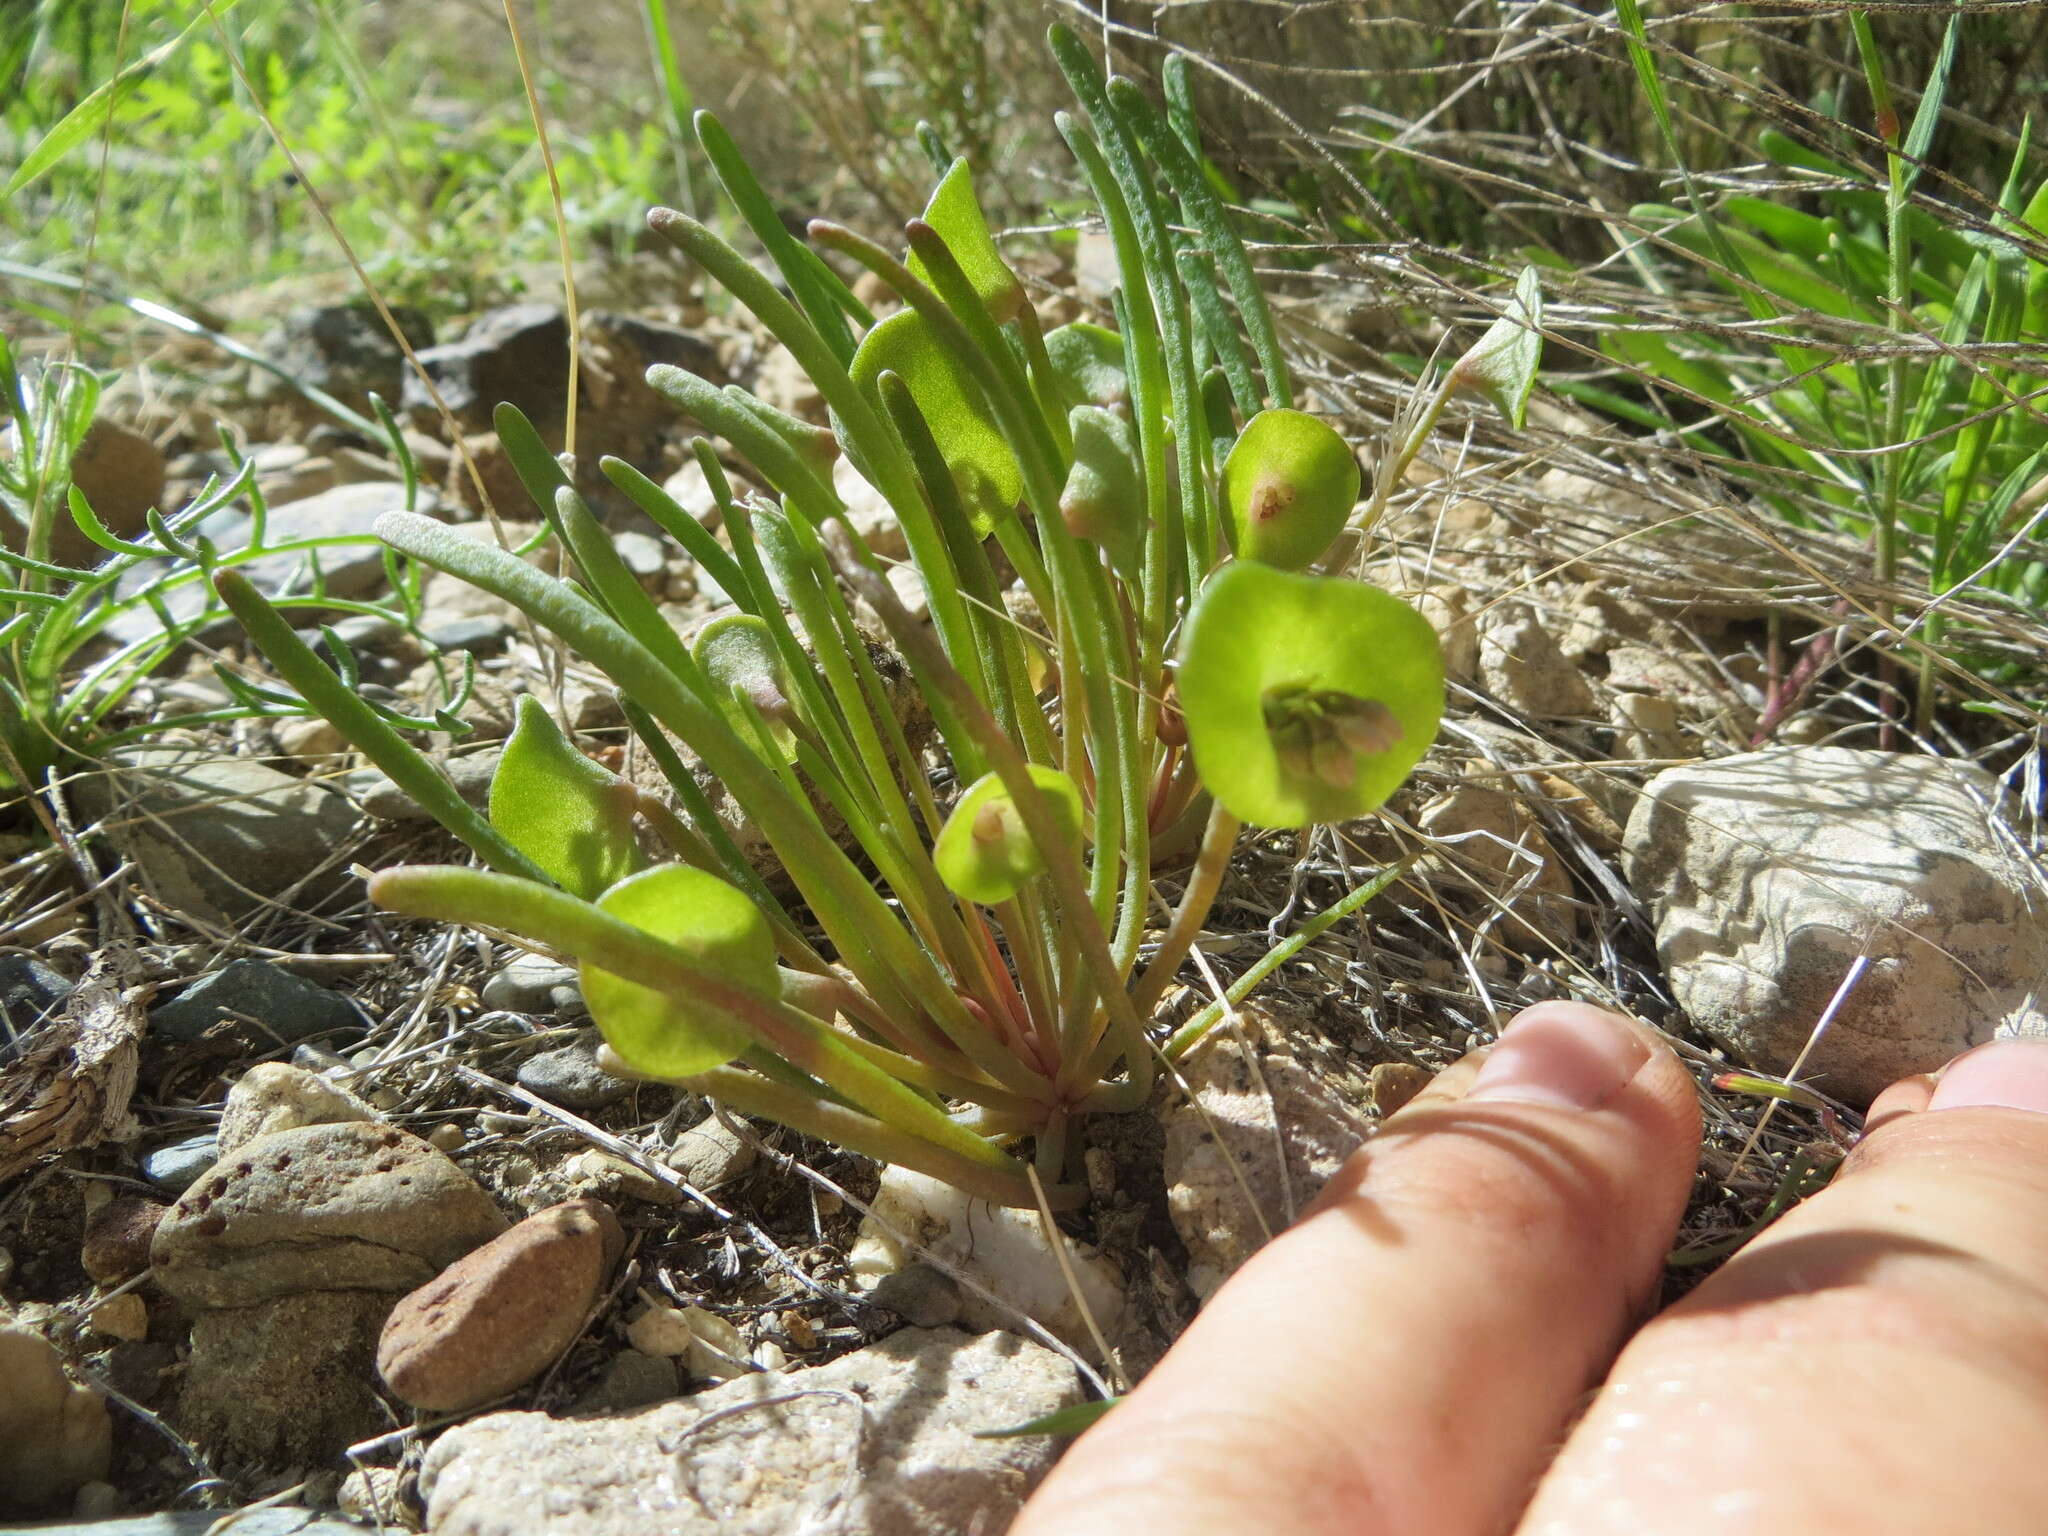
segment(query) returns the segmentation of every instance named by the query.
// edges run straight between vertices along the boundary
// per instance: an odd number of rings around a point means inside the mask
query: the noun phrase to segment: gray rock
[[[209,1132],[152,1151],[140,1159],[141,1174],[152,1186],[174,1195],[181,1194],[212,1168],[219,1156],[217,1138]]]
[[[218,1137],[220,1157],[227,1157],[260,1136],[305,1125],[375,1120],[378,1116],[369,1105],[345,1089],[312,1072],[282,1063],[261,1063],[251,1068],[231,1087],[224,1103]]]
[[[535,1413],[494,1414],[451,1430],[429,1449],[421,1477],[431,1530],[438,1536],[633,1536],[657,1529],[673,1536],[766,1536],[828,1527],[847,1536],[925,1536],[1005,1529],[1058,1453],[1057,1443],[1041,1437],[981,1441],[973,1432],[1020,1423],[1075,1402],[1080,1394],[1072,1367],[1053,1352],[1001,1332],[970,1338],[949,1330],[906,1330],[873,1347],[814,1369],[749,1375],[699,1394],[616,1418],[557,1420]]]
[[[469,652],[481,658],[500,653],[510,641],[514,628],[513,622],[502,616],[488,615],[472,618],[462,619],[425,630],[425,638],[439,650],[446,653]]]
[[[403,824],[418,824],[433,821],[432,815],[380,770],[369,768],[348,775],[343,785],[367,816],[382,821]],[[503,751],[500,744],[482,750],[447,759],[439,765],[460,794],[473,804],[481,806],[487,802],[490,785]]]
[[[260,347],[266,356],[282,365],[295,380],[326,392],[360,413],[369,413],[368,392],[375,391],[388,402],[397,401],[405,378],[404,354],[372,304],[360,302],[302,308],[292,312],[266,335]],[[408,342],[417,350],[433,346],[432,323],[420,312],[401,306],[391,311]],[[293,396],[288,385],[262,370],[254,372],[250,394],[259,400]]]
[[[512,403],[543,429],[562,420],[567,400],[569,331],[562,310],[548,304],[520,304],[489,310],[475,319],[459,341],[422,350],[417,357],[464,433],[490,429],[493,409],[500,402]],[[422,429],[441,430],[440,414],[418,375],[408,370],[403,385],[400,410]]]
[[[1671,769],[1652,780],[1628,821],[1623,862],[1633,889],[1656,913],[1658,950],[1675,998],[1693,1020],[1748,1065],[1779,1075],[1789,1070],[1861,957],[1871,961],[1800,1068],[1801,1079],[1830,1094],[1861,1105],[1901,1075],[1934,1070],[1956,1053],[2020,1023],[2048,976],[2048,910],[2041,905],[2042,878],[1999,832],[2001,790],[1990,776],[1969,764],[1840,748],[1768,750]]]
[[[1365,1138],[1372,1121],[1358,1106],[1369,1102],[1370,1084],[1307,1027],[1291,1028],[1256,1005],[1243,1009],[1244,1039],[1221,1033],[1182,1064],[1194,1101],[1183,1100],[1167,1115],[1164,1166],[1169,1214],[1189,1253],[1189,1287],[1205,1299],[1269,1237],[1287,1227]]]
[[[0,955],[0,1035],[21,1036],[51,1020],[72,992],[74,984],[32,956],[21,954]],[[4,1059],[4,1044],[0,1044],[0,1059]]]
[[[379,516],[405,508],[403,483],[386,480],[340,485],[316,495],[270,508],[266,528],[267,544],[310,538],[357,537],[368,539]],[[340,598],[358,598],[372,594],[384,585],[383,546],[373,540],[362,544],[322,548],[317,553],[327,593]],[[311,580],[306,553],[288,553],[261,558],[243,567],[252,581],[265,591],[306,590]],[[412,510],[432,515],[436,510],[434,493],[420,487]]]
[[[379,1291],[351,1289],[275,1297],[249,1306],[199,1311],[193,1322],[190,1353],[172,1416],[173,1424],[212,1453],[271,1463],[304,1463],[331,1458],[348,1445],[390,1427],[376,1394],[371,1363],[377,1334],[395,1298]]]
[[[709,1191],[742,1175],[752,1167],[757,1156],[754,1146],[722,1124],[716,1115],[709,1115],[695,1125],[679,1133],[663,1160],[699,1191]]]
[[[267,909],[269,902],[282,899],[301,909],[316,908],[361,887],[346,869],[358,817],[347,799],[312,781],[292,777],[257,761],[163,744],[123,752],[108,772],[79,780],[79,801],[90,815],[104,820],[105,835],[170,907],[237,923]]]
[[[0,1379],[7,1387],[0,1395],[0,1517],[42,1514],[67,1507],[74,1492],[84,1484],[106,1478],[111,1456],[111,1424],[103,1398],[66,1377],[60,1353],[42,1336],[25,1328],[0,1328]]]
[[[507,1221],[484,1191],[447,1157],[417,1137],[388,1126],[347,1121],[275,1132],[247,1143],[183,1193],[158,1227],[151,1251],[158,1285],[193,1308],[243,1307],[302,1292],[348,1289],[402,1293],[422,1285],[450,1263],[504,1230]]]
[[[645,585],[658,583],[665,577],[670,551],[663,541],[645,533],[626,531],[613,536],[614,548],[633,575]]]
[[[347,997],[260,959],[244,957],[198,979],[173,1000],[149,1010],[150,1028],[162,1037],[178,1040],[195,1040],[230,1013],[254,1020],[261,1026],[259,1035],[290,1043],[316,1036],[364,1030],[365,1018]]]
[[[570,1110],[596,1110],[620,1101],[632,1091],[632,1084],[601,1069],[591,1047],[574,1044],[542,1052],[523,1061],[516,1070],[516,1083],[540,1097]]]
[[[959,1286],[943,1272],[923,1264],[912,1264],[904,1269],[884,1276],[870,1294],[869,1299],[877,1305],[894,1312],[913,1327],[930,1328],[950,1325],[960,1317],[963,1296]]]
[[[577,970],[540,955],[530,953],[518,955],[486,982],[479,996],[487,1008],[520,1013],[556,1013],[579,1015],[585,1011]]]
[[[60,1527],[39,1527],[35,1529],[61,1530],[64,1536],[206,1536],[221,1525],[224,1515],[220,1510],[165,1513],[87,1522],[66,1522]],[[364,1536],[362,1527],[306,1509],[277,1505],[234,1512],[231,1528],[235,1536]]]

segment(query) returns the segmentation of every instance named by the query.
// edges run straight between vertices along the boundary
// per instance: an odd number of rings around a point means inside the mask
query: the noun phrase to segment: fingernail
[[[1975,1049],[1956,1059],[1941,1073],[1928,1106],[1930,1111],[1970,1107],[2007,1107],[2048,1113],[2048,1039],[2019,1038],[1997,1041]]]
[[[1621,1018],[1585,1004],[1553,1003],[1530,1008],[1511,1021],[1481,1067],[1465,1100],[1513,1101],[1580,1110],[1599,1108],[1621,1090],[1647,1062],[1651,1050],[1642,1037]]]

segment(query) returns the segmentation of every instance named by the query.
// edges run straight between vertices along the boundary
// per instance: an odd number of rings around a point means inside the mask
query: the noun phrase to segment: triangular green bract
[[[999,518],[1012,512],[1022,492],[1021,471],[1006,441],[980,402],[980,397],[958,363],[933,336],[925,320],[909,308],[881,320],[862,340],[850,369],[852,381],[872,398],[879,400],[878,379],[885,370],[901,375],[954,477],[977,537],[987,536]]]
[[[999,776],[991,771],[969,788],[955,806],[933,847],[933,862],[943,882],[956,894],[987,906],[1010,900],[1027,881],[1044,872],[1046,864]],[[1082,806],[1078,788],[1066,774],[1044,765],[1030,765],[1030,776],[1050,805],[1063,834],[1077,843],[1082,834]]]
[[[1195,762],[1203,784],[1228,811],[1255,826],[1288,827],[1346,820],[1375,811],[1400,784],[1436,737],[1444,704],[1440,646],[1428,621],[1402,600],[1363,582],[1291,573],[1241,560],[1213,575],[1195,601],[1183,635],[1176,686]],[[1273,717],[1303,702],[1312,712],[1325,703],[1349,703],[1351,718],[1328,717],[1327,741],[1343,771],[1331,772],[1288,745]]]
[[[1022,285],[1000,255],[974,191],[969,161],[957,157],[935,189],[923,213],[923,220],[940,236],[994,320],[999,324],[1015,318],[1027,301]],[[914,253],[907,262],[912,274],[931,286],[930,272]]]
[[[676,946],[704,971],[727,983],[772,998],[780,995],[774,941],[766,919],[750,898],[717,877],[688,865],[674,864],[645,871],[614,886],[596,902],[600,909]],[[696,999],[660,992],[585,963],[581,968],[582,993],[606,1042],[632,1070],[657,1078],[686,1078],[733,1060],[752,1040],[750,1033],[733,1019]]]
[[[507,840],[568,892],[589,901],[634,871],[641,864],[633,829],[634,791],[614,774],[578,751],[535,697],[528,695],[519,700],[515,726],[491,781],[488,819]]]
[[[1292,570],[1301,569],[1320,557],[1337,537],[1359,496],[1362,476],[1352,449],[1332,427],[1310,414],[1277,407],[1254,415],[1234,442],[1221,474],[1231,545],[1239,558]]]
[[[1518,430],[1523,426],[1527,403],[1541,358],[1542,299],[1539,275],[1534,267],[1525,267],[1517,281],[1513,304],[1452,367],[1452,384],[1470,388],[1486,396],[1510,425]]]

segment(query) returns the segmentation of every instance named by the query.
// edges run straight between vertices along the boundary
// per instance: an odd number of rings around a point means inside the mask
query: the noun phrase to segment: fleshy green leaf
[[[794,737],[786,724],[794,713],[772,631],[766,620],[750,614],[735,614],[711,621],[699,634],[692,653],[727,710],[734,727],[745,737],[754,734],[750,712],[732,698],[737,692],[768,722],[786,762],[794,760]]]
[[[516,724],[491,782],[489,812],[492,825],[513,845],[571,894],[591,900],[640,866],[633,826],[633,791],[615,775],[574,748],[538,700],[529,695],[519,700]]]
[[[1292,570],[1301,569],[1321,556],[1340,532],[1361,491],[1361,472],[1351,448],[1333,428],[1314,416],[1288,409],[1268,409],[1252,417],[1236,440],[1223,467],[1224,502],[1232,546],[1241,559]]]
[[[974,190],[969,162],[965,157],[956,158],[934,191],[922,219],[938,233],[997,323],[1015,318],[1027,301],[1022,285],[999,253]],[[914,253],[907,263],[913,274],[929,285],[930,273]]]
[[[1541,355],[1542,298],[1539,278],[1535,267],[1525,267],[1517,281],[1513,302],[1508,313],[1497,319],[1466,354],[1452,367],[1452,382],[1485,395],[1514,429],[1521,430]]]
[[[1075,456],[1060,498],[1060,514],[1071,532],[1103,547],[1120,569],[1132,568],[1141,556],[1146,519],[1145,498],[1135,436],[1127,419],[1099,406],[1077,405],[1070,411],[1069,422]]]
[[[1342,578],[1302,575],[1240,560],[1211,577],[1191,609],[1181,646],[1177,688],[1194,759],[1203,784],[1227,810],[1247,822],[1268,827],[1294,827],[1355,818],[1377,809],[1415,766],[1436,736],[1444,702],[1442,667],[1436,633],[1414,608],[1374,586]]]
[[[999,518],[1011,513],[1022,492],[1020,467],[1003,436],[982,407],[974,387],[949,352],[933,336],[924,318],[907,308],[880,322],[861,342],[850,370],[853,381],[872,399],[878,399],[878,379],[885,370],[901,375],[941,450],[978,536],[987,536]]]
[[[1109,408],[1127,403],[1129,387],[1123,339],[1115,331],[1089,322],[1073,322],[1048,332],[1043,342],[1064,403],[1069,407],[1088,404]]]
[[[1047,864],[997,774],[990,772],[971,786],[959,800],[934,844],[933,861],[947,888],[971,901],[991,905],[1010,899],[1030,879],[1044,872]],[[1031,765],[1029,772],[1052,808],[1063,833],[1078,843],[1082,833],[1082,808],[1079,790],[1069,776],[1048,766]]]
[[[770,998],[780,995],[774,941],[766,918],[748,896],[715,876],[687,865],[675,864],[650,869],[613,886],[596,903],[599,909],[674,945],[705,971]],[[582,990],[591,1015],[607,1043],[633,1071],[660,1078],[688,1077],[734,1060],[751,1040],[748,1032],[724,1015],[684,997],[657,991],[586,963],[581,968]]]

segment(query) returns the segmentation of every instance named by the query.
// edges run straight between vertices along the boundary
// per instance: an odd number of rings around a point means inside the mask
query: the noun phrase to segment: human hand
[[[1690,1536],[1694,1533],[2012,1533],[2048,1529],[2048,1040],[1999,1041],[1888,1090],[1872,1108],[1867,1134],[1828,1189],[1786,1214],[1677,1305],[1645,1321],[1696,1165],[1701,1127],[1692,1083],[1674,1056],[1646,1030],[1586,1005],[1549,1002],[1519,1015],[1497,1046],[1448,1068],[1351,1160],[1306,1215],[1231,1278],[1129,1400],[1073,1446],[1013,1527],[1012,1536],[1242,1536],[1270,1531],[1316,1536]]]

